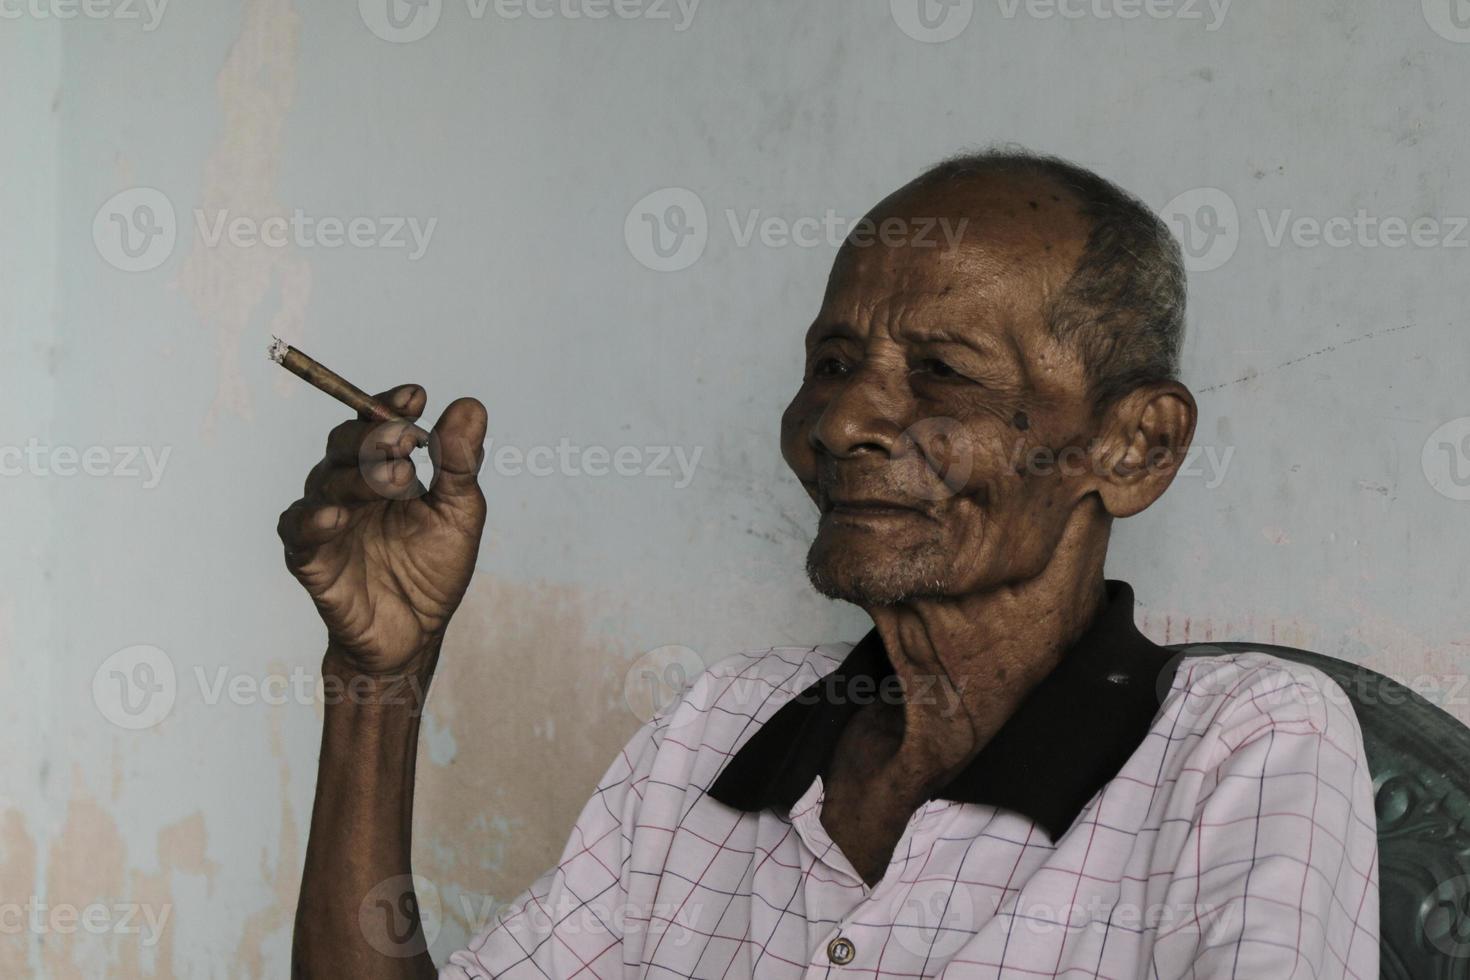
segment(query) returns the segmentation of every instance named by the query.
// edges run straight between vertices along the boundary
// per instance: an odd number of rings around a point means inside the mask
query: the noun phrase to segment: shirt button
[[[849,939],[839,936],[831,941],[827,948],[827,954],[831,962],[839,966],[851,963],[855,956],[856,950],[854,943]]]

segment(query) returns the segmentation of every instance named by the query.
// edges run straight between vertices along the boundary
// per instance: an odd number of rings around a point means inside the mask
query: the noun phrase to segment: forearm
[[[292,976],[300,980],[320,980],[348,976],[362,980],[397,980],[431,978],[437,975],[422,935],[411,877],[411,830],[416,749],[422,705],[427,692],[428,669],[390,681],[352,676],[330,651],[322,665],[328,694],[316,792],[295,929]]]

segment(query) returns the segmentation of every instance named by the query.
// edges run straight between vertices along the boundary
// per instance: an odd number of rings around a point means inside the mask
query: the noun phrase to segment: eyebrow
[[[1010,360],[1017,352],[1013,350],[1013,345],[1008,338],[999,341],[989,335],[942,325],[926,326],[925,325],[905,326],[902,332],[907,339],[917,343],[947,343],[967,347],[985,356]]]
[[[845,320],[840,320],[825,322],[817,319],[808,329],[806,339],[806,346],[811,347],[830,339],[859,339],[859,333],[851,323]]]

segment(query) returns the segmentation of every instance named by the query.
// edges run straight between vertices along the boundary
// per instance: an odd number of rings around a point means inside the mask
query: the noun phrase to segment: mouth
[[[827,505],[823,512],[823,518],[848,522],[862,522],[895,520],[925,516],[924,512],[915,506],[879,498],[829,498]]]

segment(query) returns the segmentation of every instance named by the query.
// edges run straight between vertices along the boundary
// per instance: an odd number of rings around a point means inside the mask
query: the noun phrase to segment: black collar
[[[1142,636],[1133,623],[1134,594],[1126,582],[1108,581],[1105,601],[1091,626],[969,765],[937,797],[1013,810],[1033,819],[1055,841],[1068,829],[1093,795],[1117,773],[1146,736],[1174,668],[1170,653]],[[829,763],[838,738],[857,710],[897,684],[881,639],[874,629],[857,644],[837,670],[818,681],[777,710],[728,762],[708,792],[719,802],[746,812],[772,808],[785,815]]]

